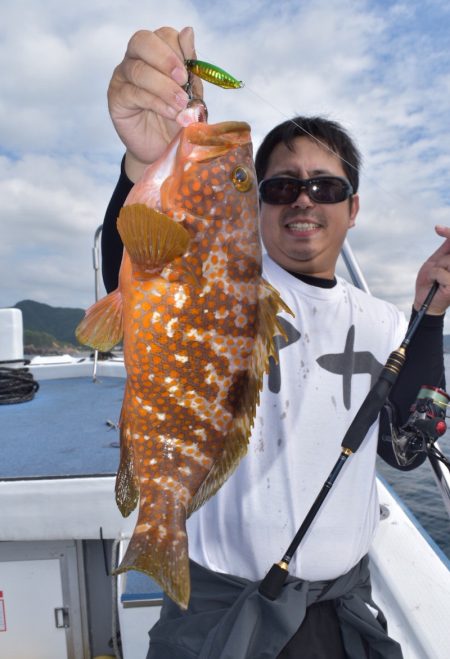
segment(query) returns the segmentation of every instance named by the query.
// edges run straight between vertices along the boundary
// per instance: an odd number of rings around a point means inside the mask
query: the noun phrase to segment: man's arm
[[[396,429],[405,424],[410,414],[411,405],[415,402],[418,393],[422,385],[436,386],[445,389],[445,377],[443,351],[443,334],[444,316],[425,315],[422,320],[408,348],[406,361],[389,396],[390,410],[384,409],[380,416],[380,425],[378,453],[387,463],[397,469],[406,470],[414,469],[421,465],[426,459],[426,453],[418,454],[414,461],[406,467],[401,467],[396,460],[390,439],[390,425],[392,421]],[[413,309],[411,321],[415,318],[416,313]]]
[[[118,285],[118,280],[119,272],[123,251],[123,244],[117,229],[116,225],[120,210],[124,204],[127,196],[134,184],[126,175],[124,165],[125,155],[121,164],[121,171],[120,176],[105,213],[102,229],[101,243],[102,261],[102,274],[105,287],[108,293],[116,289]]]
[[[146,167],[157,159],[180,129],[177,118],[181,110],[185,109],[189,99],[182,87],[189,79],[184,63],[185,59],[195,58],[194,31],[188,27],[178,32],[168,26],[152,31],[139,31],[130,39],[123,61],[115,68],[108,89],[108,106],[115,129],[127,150],[121,166],[121,174],[105,214],[102,235],[102,271],[104,284],[108,293],[117,287],[119,270],[122,257],[123,246],[115,224],[120,210],[133,185],[141,176]],[[192,82],[195,97],[202,98],[202,82],[195,76]]]
[[[185,109],[190,99],[182,87],[188,80],[188,74],[184,63],[186,59],[195,58],[194,37],[192,28],[185,28],[179,32],[169,27],[164,27],[152,32],[143,30],[136,33],[130,40],[123,60],[115,69],[108,88],[108,107],[115,128],[120,138],[126,147],[125,168],[128,177],[135,183],[140,177],[146,166],[156,160],[180,129],[177,118],[181,110]],[[193,78],[193,93],[197,98],[202,98],[202,85],[198,77]]]
[[[436,281],[439,287],[408,348],[406,361],[392,390],[389,398],[394,426],[399,429],[408,419],[411,406],[415,401],[421,385],[429,385],[445,388],[445,378],[443,352],[443,333],[444,315],[450,304],[450,227],[437,226],[435,230],[438,235],[445,239],[438,249],[427,259],[420,269],[417,278],[412,320],[422,304],[432,285]],[[385,461],[399,469],[414,469],[426,460],[426,454],[419,454],[411,465],[405,468],[398,465],[389,439],[390,433],[388,416],[385,409],[380,416],[380,430],[378,452]]]

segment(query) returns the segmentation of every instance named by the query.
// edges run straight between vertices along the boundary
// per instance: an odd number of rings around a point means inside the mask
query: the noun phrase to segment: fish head
[[[210,222],[220,220],[226,223],[232,221],[241,216],[250,214],[253,220],[257,221],[258,213],[258,201],[256,177],[254,166],[250,129],[248,123],[231,121],[211,125],[203,122],[195,122],[183,129],[173,165],[172,175],[168,176],[161,187],[161,210],[179,221],[183,221],[192,229],[195,224],[192,218],[207,218]]]

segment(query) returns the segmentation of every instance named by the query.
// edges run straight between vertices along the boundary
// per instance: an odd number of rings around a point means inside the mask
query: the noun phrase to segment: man
[[[385,634],[383,615],[373,616],[366,556],[377,525],[379,513],[375,483],[375,461],[380,429],[374,424],[357,453],[349,460],[290,565],[291,579],[276,606],[270,608],[257,593],[256,585],[273,563],[281,558],[339,455],[340,442],[390,352],[399,345],[407,329],[403,316],[391,305],[364,294],[335,275],[336,261],[348,230],[354,226],[359,209],[358,186],[359,153],[341,126],[319,118],[297,117],[274,128],[264,140],[255,159],[261,198],[261,234],[267,253],[264,259],[264,277],[277,288],[296,317],[281,315],[289,340],[279,343],[279,364],[273,363],[263,389],[247,456],[213,499],[207,502],[188,522],[193,589],[189,611],[183,614],[167,599],[159,622],[151,632],[150,657],[285,658],[402,657],[400,647]],[[175,116],[189,101],[181,87],[188,79],[182,61],[195,56],[192,30],[163,29],[138,33],[131,39],[123,62],[116,68],[109,89],[109,109],[115,126],[127,149],[121,176],[107,211],[103,233],[103,270],[107,290],[115,288],[122,247],[114,225],[119,209],[146,165],[156,159],[179,128]],[[417,278],[414,307],[417,312],[434,279],[441,285],[410,348],[409,360],[391,394],[390,405],[398,426],[405,422],[421,383],[443,384],[442,334],[443,316],[450,301],[450,228],[436,229],[446,241],[422,267]],[[396,466],[391,443],[379,441],[380,454]],[[380,436],[390,432],[384,419]],[[412,466],[420,464],[425,457],[420,455]]]

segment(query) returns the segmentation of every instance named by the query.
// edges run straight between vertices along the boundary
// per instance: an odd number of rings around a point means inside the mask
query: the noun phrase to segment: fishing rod
[[[397,432],[391,418],[390,419],[392,444],[397,461],[400,466],[405,465],[403,451],[412,451],[414,447],[421,446],[421,450],[426,452],[430,467],[445,508],[450,518],[450,464],[441,451],[438,441],[440,433],[433,429],[431,434],[426,435],[422,428],[418,429],[415,421],[417,417],[411,416],[407,423],[402,429],[400,435]],[[444,420],[446,416],[446,410],[450,405],[444,406],[443,402],[449,396],[443,391],[434,387],[421,387],[414,407],[416,411],[419,404],[423,407],[423,396],[424,390],[429,390],[425,396],[426,400],[427,415],[432,418]],[[347,240],[345,240],[341,251],[342,258],[352,282],[356,287],[370,294],[370,290],[359,265]],[[440,410],[436,409],[434,403],[437,396],[440,401]],[[405,448],[405,434],[410,444],[409,448]],[[412,426],[419,437],[414,441]],[[390,408],[388,406],[387,413],[390,418]],[[434,389],[437,393],[429,394]],[[443,470],[444,465],[448,470]]]
[[[289,572],[289,563],[315,518],[323,502],[331,489],[347,459],[359,449],[370,427],[376,420],[387,399],[388,395],[404,364],[408,347],[440,284],[434,282],[414,320],[410,325],[400,347],[391,353],[376,382],[367,395],[360,408],[348,429],[341,444],[341,453],[339,457],[291,543],[280,561],[274,564],[262,581],[259,587],[259,592],[268,599],[273,601],[279,596]]]

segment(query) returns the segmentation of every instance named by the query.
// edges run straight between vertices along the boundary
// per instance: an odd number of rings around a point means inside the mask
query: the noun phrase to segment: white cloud
[[[92,300],[91,246],[95,229],[100,223],[117,176],[122,147],[109,121],[105,95],[113,67],[120,61],[132,32],[142,28],[195,26],[198,56],[226,69],[246,83],[244,90],[229,92],[205,84],[211,121],[242,118],[251,124],[256,147],[269,128],[296,113],[320,113],[342,122],[356,138],[364,155],[361,191],[363,205],[357,226],[349,236],[370,285],[378,295],[386,296],[408,311],[418,266],[440,242],[432,230],[435,223],[449,223],[450,194],[447,180],[450,162],[450,67],[447,44],[450,13],[445,2],[329,0],[244,3],[234,0],[226,3],[178,0],[130,2],[123,0],[84,0],[68,5],[57,0],[7,0],[3,3],[0,48],[2,95],[0,102],[0,179],[2,235],[0,275],[9,285],[1,288],[0,305],[8,305],[26,297],[64,306],[84,306]]]
[[[13,304],[24,297],[62,306],[75,306],[88,303],[93,299],[88,292],[94,288],[88,284],[91,265],[90,248],[95,230],[102,220],[110,189],[108,185],[97,180],[93,173],[93,165],[80,158],[70,160],[56,159],[48,156],[30,155],[14,163],[4,157],[0,158],[0,196],[2,203],[0,214],[3,238],[1,246],[0,275],[2,282],[7,282],[2,291],[3,305]],[[77,291],[73,301],[73,291]]]

